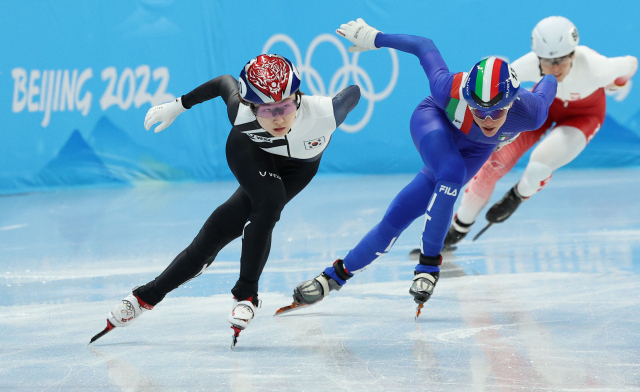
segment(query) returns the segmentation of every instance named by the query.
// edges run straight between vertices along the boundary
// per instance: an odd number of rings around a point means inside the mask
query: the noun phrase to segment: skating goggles
[[[492,110],[485,111],[473,108],[469,108],[473,116],[481,120],[486,120],[487,117],[490,117],[494,121],[499,120],[506,116],[510,108],[510,106],[504,108]]]
[[[255,111],[255,115],[262,118],[273,118],[290,114],[297,109],[297,105],[295,100],[291,100],[283,102],[272,104],[264,104],[256,107]]]
[[[573,52],[569,54],[561,57],[555,58],[543,58],[539,57],[540,64],[543,66],[551,67],[556,64],[560,65],[560,66],[568,64],[572,60],[574,53],[575,52]]]

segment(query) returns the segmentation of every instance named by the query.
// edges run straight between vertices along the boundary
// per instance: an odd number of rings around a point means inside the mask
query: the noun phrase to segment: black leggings
[[[289,159],[285,157],[268,153],[262,150],[245,135],[238,132],[231,132],[228,138],[226,148],[227,161],[240,186],[230,198],[213,212],[190,245],[178,255],[168,267],[154,280],[134,291],[144,301],[151,305],[159,303],[165,295],[189,280],[199,275],[207,269],[222,248],[238,237],[243,236],[240,264],[240,276],[232,292],[237,299],[241,300],[258,295],[258,281],[269,255],[272,231],[284,206],[308,184],[317,172],[320,159],[310,162]]]

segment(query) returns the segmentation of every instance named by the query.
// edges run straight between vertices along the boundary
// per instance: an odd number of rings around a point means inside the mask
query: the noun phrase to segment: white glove
[[[611,96],[618,102],[623,101],[628,95],[630,91],[633,84],[633,80],[629,80],[622,86],[618,86],[612,83],[605,87],[605,91],[606,95]]]
[[[144,126],[147,131],[156,123],[160,122],[162,123],[155,128],[154,132],[157,133],[165,129],[174,121],[177,116],[186,110],[183,106],[181,100],[181,96],[175,100],[171,102],[155,106],[149,109],[145,117]]]
[[[348,52],[361,52],[369,50],[381,49],[375,46],[375,38],[380,31],[368,25],[362,18],[359,18],[355,21],[351,21],[346,24],[342,24],[339,29],[336,30],[336,33],[344,37],[353,43],[355,45],[348,48]]]

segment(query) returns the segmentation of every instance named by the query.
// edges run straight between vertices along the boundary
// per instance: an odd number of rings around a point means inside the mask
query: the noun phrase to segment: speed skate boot
[[[336,291],[341,289],[340,284],[332,278],[328,276],[323,272],[320,275],[313,279],[300,283],[294,290],[293,298],[296,303],[310,305],[314,304],[322,300],[332,291]]]
[[[108,316],[107,320],[116,327],[126,327],[132,324],[140,315],[148,310],[153,309],[153,306],[147,304],[134,294],[131,293],[111,310]]]
[[[429,272],[424,272],[414,271],[414,277],[409,292],[414,298],[414,300],[418,305],[416,312],[416,319],[420,316],[421,310],[426,302],[429,300],[432,295],[438,280],[439,280],[439,271]],[[441,265],[442,261],[442,255],[431,257],[420,254],[420,264],[435,267]]]
[[[133,293],[127,296],[110,311],[107,317],[107,327],[100,333],[96,335],[91,339],[90,344],[101,337],[116,327],[126,327],[130,325],[143,313],[154,308],[154,307],[141,300],[135,293],[135,288]]]
[[[500,223],[506,220],[514,213],[523,200],[529,199],[520,195],[517,191],[517,184],[507,192],[504,197],[489,209],[486,215],[486,219],[491,223]]]
[[[414,271],[414,276],[412,285],[409,291],[412,296],[414,297],[414,301],[418,304],[423,304],[429,300],[433,293],[436,284],[439,279],[439,272],[425,273],[421,273],[417,271]]]
[[[301,283],[294,289],[292,304],[278,309],[275,314],[277,316],[296,310],[303,307],[309,306],[321,301],[325,297],[332,291],[337,291],[341,289],[340,283],[327,273],[323,272],[315,278]],[[349,273],[344,266],[343,260],[339,259],[333,263],[333,269],[337,277],[345,281],[351,278],[354,274]]]
[[[328,274],[324,272],[317,277],[311,280],[303,282],[296,287],[293,294],[294,304],[311,305],[320,301],[332,291],[340,290],[341,284]],[[348,280],[354,275],[345,268],[343,259],[337,259],[333,264],[332,268],[337,278],[346,282]]]
[[[232,343],[232,347],[236,345],[238,336],[239,336],[240,332],[246,328],[254,317],[256,308],[261,308],[261,302],[256,295],[244,300],[239,301],[234,297],[233,307],[228,317],[228,321],[231,323],[231,327],[233,330]]]
[[[474,222],[468,224],[461,222],[458,218],[456,214],[444,240],[443,250],[454,250],[453,244],[454,245],[464,238],[469,232]]]

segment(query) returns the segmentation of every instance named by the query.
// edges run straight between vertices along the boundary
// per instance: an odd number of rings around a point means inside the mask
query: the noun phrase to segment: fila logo
[[[450,187],[443,185],[442,184],[438,192],[441,192],[449,196],[457,196],[457,189],[453,189],[453,192]]]
[[[259,174],[263,177],[264,177],[268,174],[270,176],[281,180],[281,177],[279,175],[272,173],[266,171],[264,172],[259,171]]]

